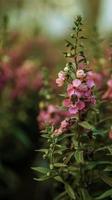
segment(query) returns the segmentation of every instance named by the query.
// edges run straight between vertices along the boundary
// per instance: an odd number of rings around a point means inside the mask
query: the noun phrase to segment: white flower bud
[[[64,68],[64,72],[68,72],[69,71],[69,67],[67,66]]]
[[[84,78],[86,75],[84,71],[85,70],[77,70],[76,74],[77,78]]]

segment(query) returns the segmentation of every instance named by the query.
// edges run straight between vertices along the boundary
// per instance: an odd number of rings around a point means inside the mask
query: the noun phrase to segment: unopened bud
[[[69,67],[67,65],[64,69],[65,72],[68,72],[69,71]]]
[[[50,172],[47,172],[47,176],[50,176]]]
[[[53,164],[50,164],[50,169],[52,170],[54,168]]]

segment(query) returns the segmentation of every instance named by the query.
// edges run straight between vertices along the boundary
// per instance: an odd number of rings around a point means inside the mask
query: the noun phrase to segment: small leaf
[[[97,200],[103,199],[109,197],[111,197],[112,195],[112,189],[111,189],[109,190],[108,190],[102,194],[98,197],[94,198]]]
[[[111,155],[112,155],[112,146],[109,146],[108,149]]]
[[[44,176],[40,178],[34,178],[34,180],[39,181],[45,181],[49,179],[50,178],[52,177],[49,176]]]
[[[48,153],[48,149],[42,149],[38,150],[35,150],[42,153]]]
[[[55,180],[62,183],[64,182],[62,178],[59,176],[57,176],[53,178],[55,179]]]
[[[43,174],[47,174],[49,171],[49,169],[48,168],[40,167],[33,167],[32,169],[38,172]]]
[[[105,168],[104,171],[107,172],[112,172],[112,166],[109,166]]]
[[[81,188],[80,191],[82,195],[83,199],[84,200],[92,200],[92,197],[91,197],[86,189]]]
[[[66,193],[67,192],[63,192],[57,196],[54,200],[61,200],[64,195],[65,197]]]
[[[54,167],[66,167],[68,165],[61,163],[54,163]]]
[[[101,178],[105,183],[112,187],[112,177],[109,177],[105,175],[102,175]]]
[[[88,121],[82,121],[84,122],[80,122],[79,125],[84,128],[86,129],[93,130],[94,130],[94,126],[87,122]]]
[[[72,152],[68,154],[66,160],[64,162],[65,164],[69,164],[68,163],[71,159],[74,154],[74,152]]]
[[[68,166],[68,171],[75,172],[79,171],[79,168],[78,168],[74,166],[70,166],[69,168]]]
[[[74,192],[72,188],[69,184],[66,183],[65,185],[65,189],[70,198],[75,199],[76,199],[75,193]]]
[[[75,158],[78,164],[79,163],[84,163],[83,151],[77,150],[76,150],[75,154]]]

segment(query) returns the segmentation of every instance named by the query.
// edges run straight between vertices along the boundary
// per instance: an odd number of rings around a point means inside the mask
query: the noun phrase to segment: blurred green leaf
[[[95,127],[86,121],[83,121],[79,123],[80,126],[86,129],[94,130]]]
[[[76,198],[74,191],[70,185],[66,183],[65,185],[65,189],[70,198],[75,200]]]
[[[109,190],[108,190],[102,194],[98,197],[94,198],[97,200],[99,200],[104,199],[108,197],[112,197],[112,189],[111,189]]]

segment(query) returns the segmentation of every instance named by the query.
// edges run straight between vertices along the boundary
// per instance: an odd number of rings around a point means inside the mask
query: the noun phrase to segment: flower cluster
[[[68,84],[67,89],[67,95],[68,97],[63,101],[64,106],[68,108],[69,113],[73,115],[79,113],[79,112],[84,110],[87,109],[90,104],[95,104],[95,98],[92,90],[95,84],[93,80],[89,74],[89,72],[86,72],[82,69],[80,69],[76,71],[76,79],[71,82],[73,83]]]
[[[10,58],[8,59],[3,59],[0,64],[1,64],[0,71],[0,88],[1,90],[6,87],[9,87],[10,85],[10,97],[14,98],[18,97],[22,95],[28,91],[32,91],[39,90],[43,84],[42,75],[40,72],[38,74],[38,69],[36,65],[33,61],[29,60],[24,61],[22,65],[20,66],[12,67],[11,65]]]
[[[47,125],[51,125],[57,127],[62,120],[67,116],[68,116],[68,113],[59,109],[58,107],[52,104],[47,105],[49,106],[44,106],[44,107],[40,112],[37,118],[37,120],[39,124],[40,129],[46,128],[44,127]]]
[[[67,131],[68,131],[69,127],[70,129],[71,123],[71,119],[70,118],[66,118],[62,121],[61,122],[60,127],[54,131],[54,135],[57,136],[58,136]]]

